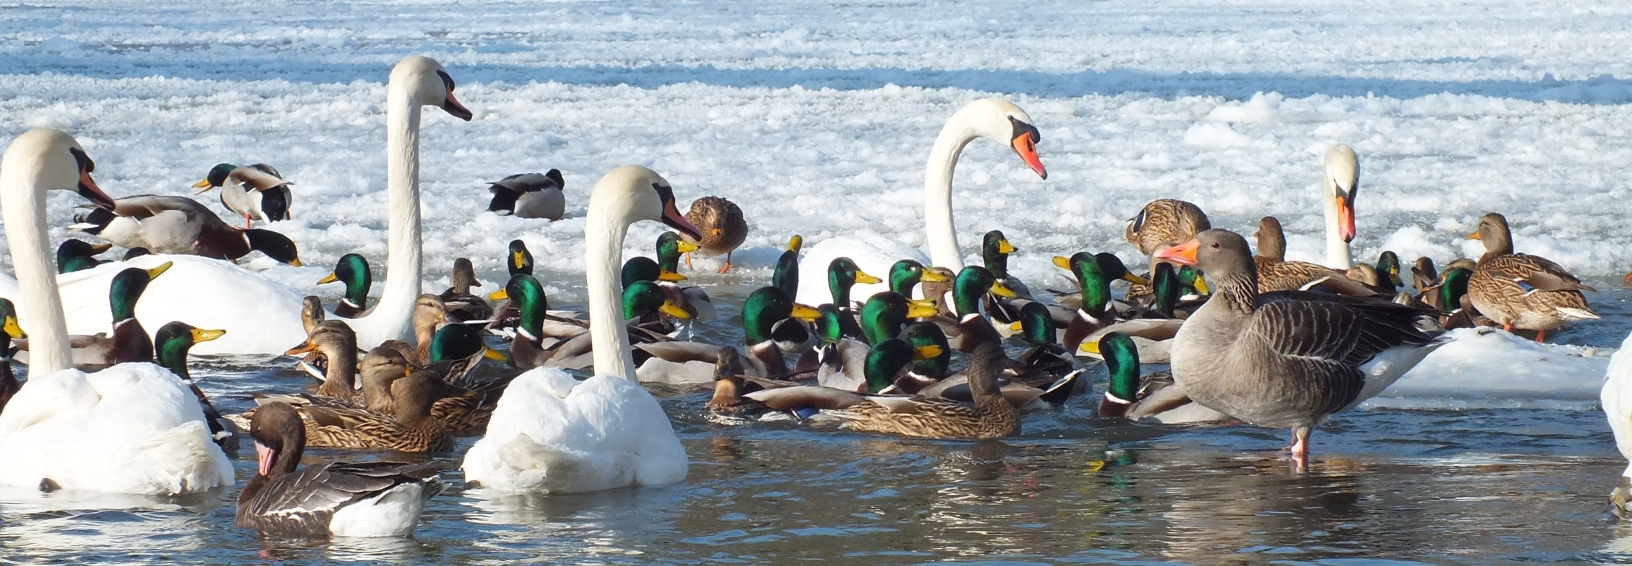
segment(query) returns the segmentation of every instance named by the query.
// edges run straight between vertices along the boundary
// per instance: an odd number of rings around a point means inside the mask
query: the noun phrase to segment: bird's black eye
[[[1210,244],[1210,248],[1214,249],[1218,249],[1220,248],[1220,244],[1216,242]]]
[[[674,198],[671,187],[658,183],[653,183],[653,189],[659,194],[661,202],[666,205],[674,202]]]
[[[1027,134],[1030,134],[1030,142],[1034,144],[1041,141],[1040,133],[1035,126],[1020,120],[1010,115],[1012,131],[1011,139],[1017,139]]]
[[[456,86],[454,80],[444,70],[438,70],[437,73],[443,82],[447,91],[449,92],[453,92]]]
[[[95,166],[94,161],[86,154],[81,150],[77,148],[68,149],[75,159],[77,164],[82,171],[87,173],[94,172]]]

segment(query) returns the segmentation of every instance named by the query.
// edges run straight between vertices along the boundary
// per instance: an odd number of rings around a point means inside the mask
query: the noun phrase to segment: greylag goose
[[[1514,253],[1510,229],[1503,215],[1491,212],[1483,217],[1476,232],[1467,237],[1484,242],[1486,253],[1479,259],[1468,282],[1468,295],[1477,310],[1508,331],[1518,328],[1538,331],[1536,341],[1543,342],[1546,331],[1572,321],[1600,318],[1589,308],[1581,290],[1595,291],[1556,263],[1538,256]]]
[[[1204,270],[1213,284],[1214,296],[1184,323],[1171,347],[1171,369],[1176,381],[1194,401],[1254,425],[1293,429],[1291,452],[1298,469],[1306,469],[1310,430],[1335,413],[1346,410],[1381,392],[1441,344],[1415,324],[1434,313],[1381,300],[1293,291],[1259,294],[1254,264],[1245,240],[1236,233],[1216,229],[1199,233],[1195,239],[1158,252],[1157,257]]]

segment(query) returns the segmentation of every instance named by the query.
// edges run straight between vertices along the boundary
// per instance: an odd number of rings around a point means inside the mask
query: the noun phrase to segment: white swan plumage
[[[536,368],[516,377],[498,402],[484,437],[469,449],[462,466],[468,484],[504,492],[572,493],[679,482],[687,476],[688,459],[661,405],[636,382],[636,370],[618,297],[620,290],[621,249],[628,225],[641,220],[659,220],[684,234],[700,237],[698,230],[677,211],[670,184],[650,169],[625,165],[608,173],[595,185],[590,198],[586,226],[586,272],[596,376],[580,382],[557,368]]]
[[[106,292],[113,276],[126,267],[148,268],[167,261],[174,262],[166,278],[157,279],[144,291],[144,298],[135,309],[140,320],[161,321],[181,320],[197,326],[228,330],[222,338],[195,346],[193,354],[245,354],[278,355],[306,339],[300,315],[306,293],[228,262],[193,256],[156,254],[108,263],[59,278],[70,334],[106,332],[111,316]],[[390,339],[407,339],[410,335],[413,304],[422,291],[422,247],[420,227],[418,136],[423,105],[440,106],[456,117],[469,121],[471,114],[453,96],[453,82],[441,65],[428,57],[406,57],[394,67],[388,86],[387,126],[388,136],[388,258],[384,293],[370,315],[345,320],[357,333],[359,347],[370,348]],[[19,302],[0,279],[0,296]]]
[[[0,161],[0,207],[17,275],[20,322],[31,339],[30,377],[0,415],[0,451],[6,462],[0,469],[0,484],[23,487],[45,487],[147,495],[168,495],[194,492],[233,484],[233,470],[224,452],[213,442],[197,399],[179,377],[156,365],[145,363],[122,364],[89,375],[72,368],[66,324],[49,253],[44,198],[49,189],[76,189],[100,204],[112,203],[88,176],[93,164],[73,138],[61,132],[43,129],[26,132],[15,140]]]
[[[914,259],[924,264],[947,268],[956,273],[964,266],[952,216],[952,177],[958,159],[964,147],[972,140],[983,138],[1008,145],[1044,180],[1048,175],[1036,153],[1035,146],[1040,140],[1040,134],[1025,111],[1007,100],[988,98],[968,103],[948,120],[937,137],[926,166],[925,179],[925,216],[928,256],[898,241],[880,236],[842,236],[824,240],[809,249],[800,263],[801,276],[796,301],[807,304],[820,304],[832,301],[826,275],[829,263],[838,257],[849,257],[866,273],[880,277],[887,275],[892,265],[900,259]],[[859,284],[854,287],[852,296],[855,301],[865,301],[875,293],[888,290],[888,283]]]
[[[1612,356],[1600,397],[1602,409],[1605,413],[1620,453],[1629,460],[1629,465],[1622,473],[1611,495],[1612,508],[1617,516],[1626,517],[1628,501],[1632,499],[1632,334],[1623,341],[1621,349]]]
[[[1322,188],[1327,250],[1326,267],[1344,272],[1353,266],[1351,252],[1351,242],[1356,235],[1355,202],[1358,191],[1359,171],[1358,158],[1354,150],[1347,145],[1339,144],[1329,148],[1324,158]]]

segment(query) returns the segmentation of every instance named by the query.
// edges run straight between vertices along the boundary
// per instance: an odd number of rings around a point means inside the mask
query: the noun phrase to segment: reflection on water
[[[1094,418],[1090,399],[1079,398],[1063,411],[1028,413],[1022,437],[1000,441],[942,442],[806,430],[792,421],[727,427],[701,418],[707,391],[667,391],[660,393],[692,460],[689,479],[680,485],[563,496],[512,495],[460,489],[459,456],[475,439],[460,439],[461,452],[440,458],[453,489],[433,500],[414,539],[307,541],[265,539],[232,526],[235,491],[223,490],[173,499],[0,489],[0,562],[165,563],[284,562],[298,564],[361,563],[666,562],[779,562],[817,558],[893,563],[950,559],[1103,563],[1290,564],[1390,560],[1479,564],[1514,561],[1632,561],[1632,527],[1605,521],[1605,495],[1623,466],[1602,416],[1589,401],[1458,404],[1456,391],[1441,391],[1433,403],[1384,404],[1344,414],[1316,431],[1311,473],[1295,474],[1282,453],[1286,432],[1245,427],[1199,428],[1107,423]],[[225,411],[248,408],[250,391],[299,389],[308,379],[274,361],[207,359],[195,373]],[[1610,328],[1581,325],[1572,334],[1607,344]],[[240,482],[253,474],[253,455],[242,452],[235,461]],[[703,330],[732,341],[730,314]],[[310,450],[307,462],[336,457],[332,451]],[[352,459],[404,456],[350,453]]]

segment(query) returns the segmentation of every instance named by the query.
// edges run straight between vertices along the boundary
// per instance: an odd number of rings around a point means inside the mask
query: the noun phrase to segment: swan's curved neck
[[[1327,253],[1326,267],[1339,270],[1346,270],[1353,266],[1349,242],[1344,241],[1341,234],[1340,219],[1336,200],[1329,194],[1324,198]],[[1331,193],[1330,188],[1324,192]]]
[[[926,164],[925,181],[925,213],[926,235],[930,251],[930,258],[933,265],[950,269],[955,272],[961,271],[964,265],[953,222],[952,201],[952,180],[957,161],[964,147],[979,135],[969,126],[963,113],[959,112],[949,119],[938,136]]]
[[[587,289],[589,294],[590,328],[596,375],[611,375],[636,380],[635,365],[629,344],[626,323],[622,316],[620,268],[622,248],[629,222],[618,210],[618,203],[608,202],[604,194],[591,194],[585,231]]]
[[[413,308],[422,287],[422,254],[419,173],[419,135],[422,107],[412,96],[407,85],[391,84],[388,88],[387,127],[388,187],[388,254],[384,290],[378,305],[366,318],[379,318],[382,332],[377,335],[380,341],[387,339],[406,339],[410,333]]]
[[[20,322],[30,339],[30,379],[73,367],[64,311],[58,289],[55,270],[52,265],[46,220],[46,203],[47,187],[40,186],[34,175],[41,166],[36,163],[21,163],[0,169],[0,217],[3,221],[20,291],[20,300],[16,302]]]

